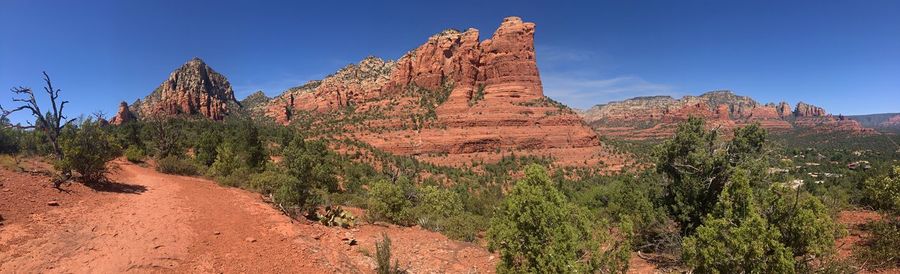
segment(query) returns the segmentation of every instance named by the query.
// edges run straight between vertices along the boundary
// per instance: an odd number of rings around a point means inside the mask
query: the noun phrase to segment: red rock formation
[[[149,95],[145,98],[131,106],[131,110],[136,112],[141,118],[181,115],[200,115],[215,120],[221,120],[232,111],[239,108],[232,89],[227,79],[215,71],[198,58],[194,58],[171,73],[168,79]]]
[[[110,122],[110,124],[116,125],[120,125],[137,119],[137,117],[130,111],[127,102],[121,102],[117,112]]]
[[[807,104],[803,102],[799,102],[796,107],[793,114],[797,117],[815,117],[826,116],[827,114],[823,108],[812,105]]]
[[[871,130],[864,128],[854,121],[848,121],[830,116],[822,108],[800,102],[793,111],[787,103],[761,105],[749,97],[736,95],[728,91],[714,91],[698,96],[687,96],[678,100],[667,96],[661,97],[639,97],[619,102],[613,102],[595,107],[581,113],[582,117],[602,135],[632,139],[640,139],[666,137],[674,133],[675,125],[691,116],[707,118],[709,126],[719,128],[728,131],[736,127],[756,123],[765,128],[776,131],[782,131],[800,128],[820,132],[837,131],[857,133],[871,133]]]
[[[570,165],[597,164],[604,156],[597,136],[573,111],[543,96],[543,91],[535,59],[534,38],[535,24],[523,22],[518,16],[505,19],[490,39],[479,42],[479,31],[471,28],[465,31],[447,30],[430,37],[425,43],[393,62],[368,57],[358,64],[350,65],[321,81],[290,90],[271,101],[266,114],[282,123],[300,120],[312,125],[309,132],[321,132],[326,128],[340,127],[326,132],[340,132],[348,138],[361,140],[385,151],[407,155],[416,155],[421,159],[436,163],[456,165],[478,160],[492,161],[511,153],[518,155],[548,155],[557,157],[559,163]],[[354,121],[342,124],[334,121]]]

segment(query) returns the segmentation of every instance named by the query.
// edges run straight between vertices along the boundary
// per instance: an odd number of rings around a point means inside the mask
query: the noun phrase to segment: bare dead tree
[[[52,146],[54,155],[58,160],[62,159],[63,153],[59,144],[59,138],[64,127],[74,121],[74,118],[68,120],[63,111],[65,106],[70,101],[64,101],[58,102],[61,89],[54,89],[49,76],[46,72],[43,72],[43,79],[45,83],[44,91],[48,94],[52,109],[46,113],[42,111],[34,95],[34,91],[30,88],[20,86],[10,89],[14,94],[13,102],[21,104],[21,105],[12,109],[7,109],[0,105],[0,111],[2,111],[2,118],[7,118],[10,114],[26,110],[31,112],[35,119],[35,123],[28,121],[26,126],[19,124],[14,126],[23,129],[30,129],[39,130],[45,133]]]

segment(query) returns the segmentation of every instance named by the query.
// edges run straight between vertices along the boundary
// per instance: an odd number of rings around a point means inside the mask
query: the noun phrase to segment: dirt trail
[[[225,188],[207,180],[163,174],[122,161],[116,161],[120,169],[112,177],[117,183],[108,190],[116,193],[108,195],[92,195],[75,205],[33,214],[26,221],[10,223],[0,227],[0,273],[102,273],[145,272],[234,273],[239,272],[370,273],[374,267],[374,241],[384,232],[393,238],[395,258],[415,272],[489,272],[493,270],[493,255],[474,245],[449,240],[439,234],[418,229],[368,225],[351,230],[327,227],[316,224],[294,222],[261,200],[259,195],[234,188]],[[343,238],[357,239],[358,245],[349,246]]]

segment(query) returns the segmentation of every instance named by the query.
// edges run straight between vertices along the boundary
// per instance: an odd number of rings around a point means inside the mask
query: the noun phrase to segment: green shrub
[[[157,160],[157,165],[156,170],[162,173],[180,175],[190,176],[194,176],[200,174],[199,169],[196,164],[188,160],[179,158],[174,156],[170,156]]]
[[[488,232],[488,246],[490,250],[499,252],[500,260],[497,269],[497,273],[568,273],[601,271],[616,272],[621,271],[623,266],[627,269],[627,261],[601,262],[606,254],[623,252],[619,249],[601,251],[594,236],[595,230],[584,209],[571,204],[562,193],[557,190],[544,169],[536,165],[531,165],[525,168],[525,178],[518,181],[500,205],[492,219]]]
[[[86,183],[96,183],[106,179],[106,175],[108,171],[107,163],[119,155],[120,149],[114,141],[111,135],[104,131],[97,122],[87,119],[81,125],[78,129],[72,129],[67,131],[62,137],[60,144],[63,155],[62,159],[56,163],[56,168],[60,171],[65,173],[70,171],[74,171],[78,173],[82,181]]]
[[[279,171],[273,170],[267,170],[263,172],[251,175],[247,184],[246,187],[254,191],[267,195],[274,193],[278,189],[287,182],[296,181],[296,178]]]
[[[20,132],[10,126],[8,119],[5,117],[0,117],[0,154],[6,154],[17,153],[19,150],[19,134]]]
[[[220,185],[232,187],[244,187],[250,180],[251,175],[251,171],[246,168],[238,168],[226,176],[222,176],[216,177],[216,180]]]
[[[867,198],[866,200],[868,204],[878,209],[894,213],[892,214],[900,214],[900,166],[894,166],[890,174],[882,177],[866,179],[862,186]]]
[[[866,228],[871,234],[865,244],[857,249],[854,255],[857,261],[864,262],[873,262],[867,267],[872,268],[893,268],[900,267],[900,236],[900,217],[892,216],[884,220],[873,222],[866,225]]]
[[[240,169],[247,169],[251,168],[246,163],[246,158],[238,152],[238,150],[234,144],[230,142],[222,142],[216,149],[216,158],[210,169],[211,175],[223,177],[226,177],[230,175],[234,172]]]
[[[683,260],[698,273],[726,273],[730,272],[751,273],[793,273],[795,269],[793,255],[790,248],[780,242],[781,235],[777,229],[769,224],[759,211],[752,194],[746,172],[737,172],[728,187],[721,195],[712,213],[706,217],[693,234],[685,238],[683,245]]]
[[[136,146],[132,146],[127,149],[126,149],[124,153],[127,160],[133,163],[138,163],[143,162],[145,157],[146,157],[144,150]]]
[[[404,189],[401,185],[392,183],[386,180],[379,180],[371,185],[369,191],[367,218],[371,221],[387,221],[398,224],[405,225],[411,225],[413,221],[412,203],[407,197]]]
[[[199,139],[195,145],[195,159],[200,163],[206,166],[210,166],[214,163],[217,158],[217,150],[222,141],[220,135],[213,131],[206,131],[200,134]]]
[[[325,143],[319,141],[307,142],[300,138],[294,138],[290,145],[283,150],[284,156],[283,164],[287,169],[288,173],[300,180],[307,182],[312,186],[316,188],[328,190],[330,192],[338,192],[337,178],[335,177],[334,164],[332,160],[332,156]]]
[[[279,206],[289,214],[293,216],[306,215],[310,215],[315,208],[320,202],[320,197],[308,182],[301,181],[293,176],[280,178],[284,179],[274,193],[274,200]]]

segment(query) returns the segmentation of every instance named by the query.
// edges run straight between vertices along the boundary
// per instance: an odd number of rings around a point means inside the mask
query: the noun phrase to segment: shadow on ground
[[[90,184],[85,185],[96,191],[101,192],[123,193],[128,194],[139,194],[144,192],[148,189],[142,185],[124,183],[108,181],[107,182]]]

